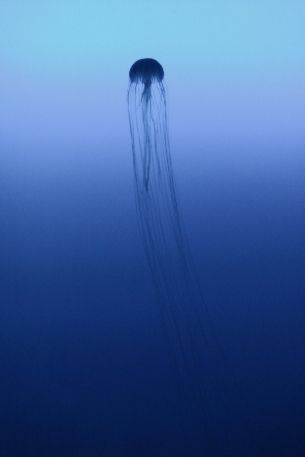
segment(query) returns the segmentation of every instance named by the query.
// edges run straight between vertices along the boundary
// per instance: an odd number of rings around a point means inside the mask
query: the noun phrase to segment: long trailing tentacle
[[[200,305],[194,285],[191,265],[188,259],[188,251],[178,207],[169,143],[166,108],[166,92],[162,82],[156,81],[148,86],[138,81],[130,84],[128,95],[129,118],[132,147],[136,202],[140,230],[149,266],[158,296],[158,301],[172,345],[180,373],[188,387],[195,383],[197,387],[190,388],[193,401],[202,411],[205,418],[204,424],[207,429],[212,421],[209,405],[209,397],[206,383],[200,381],[201,373],[204,369],[208,334],[200,316],[201,312],[196,312],[196,307]]]
[[[233,390],[238,391],[239,387],[231,372],[222,347],[215,332],[213,319],[205,303],[180,214],[172,163],[168,130],[166,90],[162,80],[144,81],[137,79],[130,83],[128,91],[128,108],[132,150],[136,204],[140,232],[142,237],[148,264],[157,293],[159,305],[181,377],[186,385],[191,387],[191,397],[201,410],[207,441],[211,436],[211,428],[215,429],[215,418],[212,413],[212,405],[216,396],[221,397],[221,408],[228,408],[227,404],[228,390],[221,387],[223,376],[230,374]],[[209,444],[209,451],[211,456],[213,446]],[[214,366],[218,365],[215,373]]]

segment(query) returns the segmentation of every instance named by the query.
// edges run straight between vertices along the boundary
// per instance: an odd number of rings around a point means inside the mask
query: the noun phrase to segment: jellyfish
[[[182,352],[187,353],[191,352],[194,359],[196,350],[195,341],[200,336],[202,344],[207,338],[207,330],[204,322],[201,293],[180,214],[178,203],[170,148],[167,115],[167,104],[166,89],[163,81],[164,77],[164,70],[159,62],[151,58],[146,58],[136,61],[131,67],[129,73],[130,83],[128,91],[128,105],[136,202],[139,226],[144,246],[148,264],[163,313],[176,331],[176,335]]]
[[[164,69],[156,59],[144,58],[135,62],[131,67],[129,73],[129,86],[127,95],[136,206],[138,223],[144,247],[148,265],[155,288],[159,308],[169,338],[179,374],[193,404],[199,408],[206,437],[210,439],[215,418],[212,412],[216,394],[213,386],[220,382],[212,368],[215,363],[215,347],[219,346],[213,327],[213,321],[203,298],[201,287],[192,257],[179,208],[169,140],[167,112],[167,93],[164,81]],[[218,359],[218,365],[222,364],[222,349],[220,348]],[[208,454],[212,455],[212,444]]]
[[[151,275],[157,295],[157,301],[170,339],[178,369],[185,383],[189,385],[195,382],[199,385],[199,390],[206,390],[198,380],[204,364],[204,352],[208,344],[208,334],[201,293],[180,214],[174,177],[168,130],[166,89],[164,83],[164,70],[159,62],[151,58],[145,58],[136,61],[129,70],[128,106],[135,193],[139,227]],[[200,399],[196,398],[195,402],[207,402],[206,395],[201,392]]]

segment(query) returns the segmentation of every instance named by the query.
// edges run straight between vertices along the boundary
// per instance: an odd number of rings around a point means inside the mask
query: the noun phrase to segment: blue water
[[[0,457],[305,457],[305,205],[305,124],[304,0],[227,1],[127,0],[25,1],[0,1]],[[209,404],[197,407],[178,374],[179,349],[173,350],[174,335],[166,332],[138,228],[127,105],[128,70],[135,60],[147,57],[158,59],[164,68],[170,139],[179,206],[209,317],[209,341],[202,354],[201,379],[188,379],[189,384],[207,388]],[[189,325],[181,319],[177,328]]]
[[[1,336],[0,415],[0,455],[4,457],[101,457],[196,457],[202,455],[204,437],[183,393],[160,318],[153,287],[137,226],[129,138],[127,134],[106,142],[84,143],[4,141],[1,148],[0,225]],[[299,457],[305,455],[304,326],[305,322],[304,171],[305,166],[304,145],[301,141],[254,140],[202,139],[178,138],[172,128],[172,150],[180,208],[207,304],[211,312],[215,330],[238,382],[240,393],[236,392],[226,399],[228,414],[219,415],[219,440],[225,429],[230,443],[214,443],[217,457],[253,455]],[[248,433],[241,425],[246,416]],[[222,411],[221,398],[214,406]]]

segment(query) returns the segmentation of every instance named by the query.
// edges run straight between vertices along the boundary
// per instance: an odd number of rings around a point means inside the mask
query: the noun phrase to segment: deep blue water
[[[4,457],[193,457],[201,456],[204,438],[183,394],[160,319],[158,308],[137,225],[129,140],[128,136],[121,141],[114,139],[107,144],[70,145],[42,143],[36,144],[5,142],[1,149],[0,194],[0,279],[1,283],[0,356],[1,364],[0,387],[0,455]],[[235,391],[226,401],[230,412],[219,415],[219,437],[226,431],[230,437],[230,449],[223,443],[215,443],[216,456],[301,457],[305,454],[305,355],[305,314],[304,173],[305,165],[304,144],[300,141],[177,141],[174,137],[172,147],[180,208],[208,307],[211,311],[215,330],[237,379],[241,394]],[[246,417],[249,433],[242,432],[241,417]],[[214,407],[222,410],[220,398]]]

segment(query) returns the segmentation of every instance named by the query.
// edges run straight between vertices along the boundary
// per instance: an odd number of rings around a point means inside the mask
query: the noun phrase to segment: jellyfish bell
[[[136,61],[131,67],[129,72],[130,82],[135,83],[141,82],[146,86],[150,86],[153,81],[161,82],[164,76],[164,72],[163,68],[160,63],[156,60],[151,58],[144,58]]]

